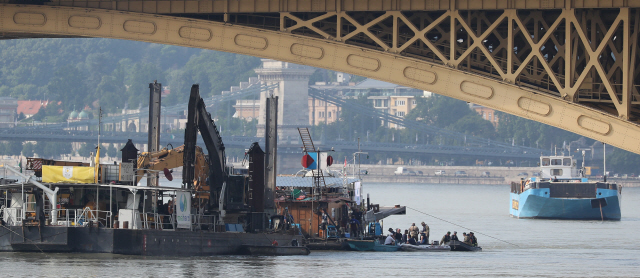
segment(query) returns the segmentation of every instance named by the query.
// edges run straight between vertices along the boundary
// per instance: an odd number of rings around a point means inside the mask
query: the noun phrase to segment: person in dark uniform
[[[450,237],[451,232],[449,230],[443,237],[440,243],[440,245],[444,245],[449,243],[451,239],[451,235]]]
[[[477,239],[474,234],[473,232],[470,232],[469,236],[470,240],[472,246],[478,246]]]
[[[403,235],[402,240],[401,242],[403,243],[407,243],[408,238],[410,238],[409,233],[408,229],[407,231],[406,229]]]
[[[452,237],[451,235],[451,240],[459,241],[458,236],[457,238],[457,233],[458,232],[454,231]]]
[[[403,235],[400,229],[397,229],[395,233],[395,239],[397,244],[399,244],[402,240]]]

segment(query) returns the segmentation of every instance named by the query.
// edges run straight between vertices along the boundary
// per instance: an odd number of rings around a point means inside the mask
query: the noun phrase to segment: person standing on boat
[[[411,238],[414,238],[417,242],[419,232],[419,228],[414,224],[416,223],[412,223],[411,227],[409,229],[410,234]]]
[[[402,238],[401,242],[403,243],[407,243],[408,238],[410,238],[409,233],[409,232],[410,231],[406,230],[405,231]]]
[[[440,243],[440,245],[445,245],[449,243],[451,239],[451,235],[450,237],[451,232],[449,230],[443,237]]]
[[[327,227],[328,223],[328,216],[325,209],[322,209],[322,218],[321,229],[325,231],[325,236],[326,234]]]
[[[428,245],[429,242],[429,238],[430,230],[428,225],[424,222],[421,223],[421,224],[423,228],[422,229],[422,234],[423,232],[426,236],[426,241]]]
[[[454,241],[459,241],[458,237],[457,236],[457,231],[454,231],[452,236],[451,237],[451,241],[456,240]]]
[[[359,229],[360,223],[352,214],[352,218],[350,221],[351,235],[350,235],[353,239],[353,237],[357,237],[359,233]]]

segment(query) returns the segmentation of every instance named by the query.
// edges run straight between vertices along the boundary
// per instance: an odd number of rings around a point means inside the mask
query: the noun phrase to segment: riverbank
[[[455,166],[401,166],[416,174],[406,174],[398,175],[394,173],[400,165],[361,165],[363,182],[374,183],[412,183],[435,184],[480,184],[509,185],[512,181],[516,181],[522,178],[527,178],[540,171],[538,167],[497,167]],[[608,178],[607,181],[611,183],[615,183],[624,187],[640,187],[640,178]],[[455,177],[455,171],[465,171],[468,177]],[[447,171],[445,175],[435,175],[435,172],[441,170]],[[483,176],[483,172],[489,172],[489,177]]]
[[[507,185],[511,183],[507,181],[506,182],[504,177],[463,177],[441,176],[418,176],[420,175],[412,176],[405,175],[399,176],[395,175],[389,176],[366,175],[362,177],[364,183],[413,183],[436,184],[485,184],[489,185],[493,184],[498,185]]]

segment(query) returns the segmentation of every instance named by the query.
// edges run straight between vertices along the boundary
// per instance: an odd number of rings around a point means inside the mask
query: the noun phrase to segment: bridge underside
[[[0,37],[5,39],[39,37],[97,37],[133,40],[217,50],[279,60],[345,72],[421,89],[475,103],[574,132],[640,154],[640,110],[638,37],[640,10],[633,7],[619,7],[613,6],[586,8],[585,3],[599,3],[603,1],[504,1],[505,7],[484,7],[489,1],[453,1],[449,7],[403,7],[395,6],[367,9],[343,9],[346,3],[418,3],[422,1],[352,1],[335,6],[327,5],[309,9],[292,8],[285,6],[259,9],[260,5],[230,8],[231,1],[71,1],[53,1],[44,5],[22,5],[0,4]],[[181,10],[170,5],[167,10],[160,2],[185,4]],[[219,11],[212,8],[221,2],[227,3],[227,10]],[[65,7],[59,5],[83,5],[102,9]],[[186,3],[196,3],[195,8],[187,9]],[[212,3],[209,10],[198,5]],[[253,1],[253,3],[273,3],[269,1]],[[330,3],[326,1],[309,1],[313,3]]]

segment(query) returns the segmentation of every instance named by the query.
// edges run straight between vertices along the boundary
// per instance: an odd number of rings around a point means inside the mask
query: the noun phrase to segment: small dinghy
[[[303,246],[264,246],[246,245],[242,245],[247,254],[257,256],[281,256],[304,255],[309,255],[310,251],[307,247]]]
[[[448,243],[448,244],[451,249],[451,251],[482,251],[482,248],[477,246],[472,246],[466,243],[460,241],[454,240],[453,240]]]
[[[451,251],[451,247],[447,245],[417,245],[405,244],[401,244],[400,246],[400,250],[402,251],[419,252],[434,252]]]

